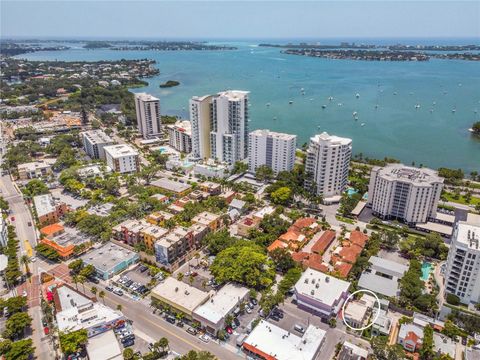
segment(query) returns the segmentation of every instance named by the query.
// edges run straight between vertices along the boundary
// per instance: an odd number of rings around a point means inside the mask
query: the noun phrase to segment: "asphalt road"
[[[37,238],[34,223],[29,210],[23,199],[22,195],[18,192],[13,183],[8,175],[1,176],[0,187],[3,198],[8,201],[11,211],[10,218],[15,216],[15,221],[11,222],[15,227],[16,232],[20,245],[20,249],[19,258],[26,253],[25,241],[27,240],[33,250],[37,243]],[[32,318],[32,337],[34,345],[36,349],[35,354],[38,359],[52,359],[53,350],[47,339],[43,336],[43,327],[41,322],[42,314],[40,304],[39,282],[36,280],[39,273],[39,266],[42,266],[40,261],[39,260],[29,264],[30,271],[33,275],[31,281],[27,281],[20,289],[22,289],[18,295],[22,295],[23,289],[26,289],[28,295],[29,309],[29,313]],[[33,226],[27,225],[29,221]]]

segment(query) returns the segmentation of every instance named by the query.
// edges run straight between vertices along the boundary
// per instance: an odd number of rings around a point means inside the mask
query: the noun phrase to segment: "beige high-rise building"
[[[410,224],[421,223],[427,222],[429,218],[435,217],[439,200],[443,186],[444,179],[438,176],[436,171],[426,168],[418,168],[406,166],[402,164],[390,164],[384,167],[374,167],[371,172],[368,195],[368,201],[367,206],[371,207],[373,214],[385,219],[397,219]]]
[[[345,189],[348,181],[348,174],[352,148],[352,139],[340,137],[323,132],[322,134],[316,135],[310,139],[310,143],[307,152],[305,171],[306,175],[305,184],[306,188],[315,191],[317,195],[322,195],[324,199],[340,196]]]
[[[136,93],[135,96],[135,101],[137,121],[138,129],[144,139],[152,138],[161,135],[161,126],[160,103],[159,99],[149,94],[145,93]]]
[[[192,138],[192,154],[194,159],[209,159],[211,155],[210,140],[210,135],[212,111],[212,95],[202,96],[203,97],[194,96],[190,101],[190,115]]]

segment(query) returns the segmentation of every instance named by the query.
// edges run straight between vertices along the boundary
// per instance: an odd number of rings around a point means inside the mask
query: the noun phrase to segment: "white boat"
[[[269,107],[270,105],[270,103],[266,103],[266,106]]]
[[[357,94],[355,95],[357,99],[361,96],[360,95],[359,93],[355,93]]]
[[[416,104],[415,107],[417,109],[421,108],[420,107],[420,104]]]
[[[333,101],[335,99],[331,96],[329,97],[328,98],[329,101]]]
[[[378,109],[379,105],[377,104],[375,104],[375,109]]]
[[[321,109],[324,109],[328,106],[325,105],[320,106],[323,108]]]
[[[343,106],[343,104],[341,103],[336,104],[339,106]]]
[[[356,121],[358,121],[358,116],[355,116],[354,119]]]
[[[291,99],[289,102],[290,105],[294,103],[293,102]]]
[[[394,92],[393,95],[397,95],[397,92]]]
[[[358,114],[357,111],[355,111],[352,113],[352,117],[353,115],[354,117]]]
[[[310,101],[313,101],[315,99],[311,98],[310,97]]]
[[[457,112],[456,111],[456,109],[454,108],[450,111],[453,113]]]
[[[429,113],[433,113],[434,110],[432,109],[428,110],[431,112]]]
[[[364,125],[365,127],[365,123],[361,123],[362,128]]]
[[[302,92],[304,92],[304,88],[303,87],[299,90]]]
[[[275,116],[274,115],[273,120],[277,120],[277,117]]]
[[[433,101],[433,105],[436,105],[436,101]]]

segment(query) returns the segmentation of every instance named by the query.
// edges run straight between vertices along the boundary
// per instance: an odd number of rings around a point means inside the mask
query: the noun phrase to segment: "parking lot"
[[[147,295],[150,290],[147,285],[151,280],[151,276],[149,275],[148,268],[143,265],[139,264],[131,269],[123,273],[119,276],[115,277],[110,281],[108,286],[106,287],[107,291],[113,292],[117,295],[121,296],[125,293],[130,293],[137,300],[141,297]]]
[[[136,282],[146,286],[151,280],[152,279],[147,268],[147,270],[144,270],[141,265],[139,265],[135,267],[135,268],[123,273],[122,276],[128,277],[130,279],[134,282]]]

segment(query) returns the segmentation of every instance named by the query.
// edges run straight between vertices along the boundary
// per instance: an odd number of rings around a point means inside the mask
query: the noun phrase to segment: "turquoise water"
[[[472,136],[468,131],[474,121],[480,120],[480,115],[473,112],[476,108],[480,114],[480,63],[460,61],[432,60],[428,62],[374,62],[320,59],[281,54],[279,49],[256,47],[253,42],[235,43],[240,49],[233,51],[186,51],[182,52],[87,50],[80,48],[57,52],[42,52],[20,55],[32,60],[102,60],[148,58],[156,59],[161,75],[151,79],[148,86],[134,91],[145,91],[161,98],[161,113],[178,115],[188,118],[188,101],[191,96],[212,93],[227,89],[241,89],[251,91],[250,129],[267,128],[278,131],[297,134],[299,146],[316,133],[323,131],[353,138],[353,152],[379,158],[394,157],[408,164],[412,162],[436,168],[443,166],[480,171],[480,139]],[[169,79],[180,81],[181,86],[160,90],[159,84]],[[358,122],[351,115],[357,111]]]
[[[423,262],[422,265],[421,269],[422,273],[421,279],[424,281],[427,281],[430,275],[430,274],[433,270],[433,264],[432,264],[428,262]]]
[[[356,190],[352,188],[348,188],[346,191],[347,195],[350,196],[351,196],[357,193],[357,191]]]

